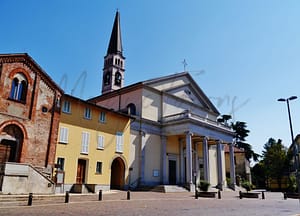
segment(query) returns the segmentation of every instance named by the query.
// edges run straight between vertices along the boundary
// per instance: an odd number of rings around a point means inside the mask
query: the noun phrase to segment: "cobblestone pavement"
[[[293,216],[300,215],[300,205],[299,200],[291,199],[284,200],[282,193],[265,193],[265,199],[239,199],[238,192],[222,192],[222,199],[206,198],[195,199],[194,193],[167,193],[145,192],[130,192],[130,200],[127,200],[127,193],[123,191],[115,191],[110,193],[104,192],[102,197],[102,201],[98,201],[98,194],[88,195],[80,195],[70,194],[69,203],[64,203],[65,199],[64,196],[53,196],[48,199],[33,199],[32,206],[27,206],[27,201],[9,202],[0,202],[0,215],[54,215],[62,215],[66,216],[71,215],[111,215],[134,216],[173,215],[171,216],[194,215],[214,216],[217,215],[227,216],[248,215],[278,215]]]

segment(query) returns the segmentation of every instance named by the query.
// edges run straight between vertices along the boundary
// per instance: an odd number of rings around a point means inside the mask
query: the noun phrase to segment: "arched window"
[[[115,85],[120,86],[121,86],[122,80],[122,76],[120,72],[117,72],[115,75]]]
[[[127,110],[129,115],[136,115],[136,106],[132,103],[131,103],[127,105]]]
[[[25,104],[26,100],[27,90],[28,86],[27,81],[24,75],[20,73],[17,73],[14,77],[12,81],[10,96],[10,99],[16,100],[17,101],[24,102]]]
[[[109,85],[110,83],[110,76],[111,72],[109,71],[105,73],[104,80],[104,85]]]

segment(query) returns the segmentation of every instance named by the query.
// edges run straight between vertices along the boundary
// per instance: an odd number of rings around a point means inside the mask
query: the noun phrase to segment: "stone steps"
[[[150,191],[157,192],[167,193],[176,192],[187,192],[189,191],[185,188],[177,185],[160,185],[158,186],[157,186],[153,189]]]

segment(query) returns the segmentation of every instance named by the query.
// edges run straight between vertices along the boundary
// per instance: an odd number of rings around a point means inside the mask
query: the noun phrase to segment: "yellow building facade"
[[[120,189],[125,187],[128,183],[128,171],[130,132],[130,117],[113,111],[87,102],[69,95],[64,95],[61,101],[61,116],[59,126],[59,130],[58,141],[56,151],[56,168],[55,172],[57,185],[56,192],[62,192],[66,191],[77,192],[95,192],[99,190],[108,190],[112,188]]]

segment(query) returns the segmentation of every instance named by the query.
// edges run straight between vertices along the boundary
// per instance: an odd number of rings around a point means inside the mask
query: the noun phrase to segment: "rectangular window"
[[[84,118],[89,119],[91,119],[91,109],[89,108],[85,108],[84,113]]]
[[[65,170],[64,169],[64,166],[65,160],[66,159],[58,157],[57,160],[57,169],[61,171]]]
[[[101,112],[99,116],[99,122],[103,123],[106,122],[106,113],[105,112]]]
[[[82,132],[82,138],[81,149],[81,153],[86,154],[88,154],[89,148],[89,144],[90,134],[87,132]]]
[[[71,113],[71,105],[70,101],[64,101],[63,104],[62,111],[65,113]]]
[[[68,142],[68,128],[64,127],[60,127],[60,130],[59,143],[62,143],[67,144]]]
[[[104,149],[104,136],[100,135],[98,135],[98,139],[97,146],[98,149]]]
[[[102,174],[102,162],[97,161],[96,166],[96,174]]]
[[[123,153],[123,141],[124,143],[123,133],[121,132],[117,132],[116,135],[116,152]]]

